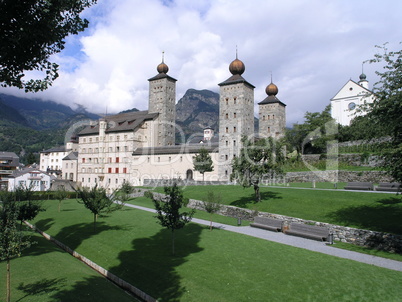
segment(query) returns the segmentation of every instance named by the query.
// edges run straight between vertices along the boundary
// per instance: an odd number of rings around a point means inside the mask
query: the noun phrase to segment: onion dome
[[[245,70],[245,66],[243,62],[236,57],[236,59],[230,63],[229,67],[229,71],[233,74],[231,75],[239,75],[243,74]]]
[[[165,74],[167,73],[169,69],[167,65],[162,61],[162,63],[161,63],[157,66],[157,70],[159,74],[163,73]]]
[[[278,93],[278,87],[274,84],[272,82],[266,87],[266,91],[265,89],[267,95],[269,96],[274,95],[275,97]]]
[[[162,62],[157,66],[157,70],[159,74],[165,74],[167,73],[169,69],[167,65],[164,62],[164,52],[162,52]]]
[[[359,77],[359,78],[361,81],[366,80],[366,76],[363,72]]]

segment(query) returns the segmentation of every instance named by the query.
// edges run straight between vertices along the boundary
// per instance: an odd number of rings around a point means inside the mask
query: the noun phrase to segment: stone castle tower
[[[276,96],[278,92],[278,87],[272,83],[272,78],[270,84],[266,88],[266,92],[268,96],[262,101],[258,103],[259,107],[259,137],[264,138],[271,137],[276,139],[283,137],[285,133],[286,119],[286,105],[279,100]]]
[[[156,123],[155,129],[153,129],[154,136],[152,139],[152,146],[160,146],[175,145],[175,109],[176,87],[176,82],[177,80],[167,75],[169,68],[164,62],[164,58],[162,56],[162,62],[157,67],[158,75],[148,79],[149,83],[149,100],[148,113],[159,113]]]
[[[220,88],[219,115],[219,167],[218,169],[219,179],[224,181],[229,179],[232,171],[231,166],[233,158],[240,154],[241,144],[241,140],[243,136],[254,136],[254,86],[247,82],[242,76],[245,70],[245,66],[243,62],[238,59],[236,54],[236,59],[232,61],[229,67],[232,76],[225,81],[219,84]]]

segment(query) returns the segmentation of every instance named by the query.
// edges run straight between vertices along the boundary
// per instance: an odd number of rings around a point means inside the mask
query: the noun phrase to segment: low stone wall
[[[402,236],[393,234],[368,230],[347,227],[309,220],[299,218],[252,210],[226,205],[222,205],[217,214],[244,220],[253,221],[256,216],[263,217],[267,217],[275,219],[283,220],[285,226],[290,224],[292,222],[328,227],[333,235],[334,241],[339,241],[386,251],[393,253],[397,253],[402,254]],[[188,207],[198,210],[204,210],[203,202],[199,200],[189,199]],[[154,198],[161,200],[163,200],[166,194],[158,193],[153,193]]]
[[[157,187],[170,186],[174,184],[172,183],[175,183],[179,186],[187,186],[208,185],[225,185],[229,183],[225,181],[196,181],[192,180],[172,179],[144,179],[143,182],[143,186],[148,187]]]
[[[135,296],[147,302],[157,302],[157,300],[122,279],[111,273],[107,270],[93,262],[87,258],[78,253],[67,246],[46,233],[37,228],[33,225],[27,222],[24,223],[29,226],[29,227],[39,233],[45,238],[58,246],[62,249],[81,261],[117,285],[121,288],[131,293]]]
[[[339,241],[386,251],[393,253],[397,253],[402,254],[402,236],[387,233],[347,227],[309,220],[264,212],[260,212],[236,207],[223,205],[218,214],[235,218],[239,218],[252,221],[256,216],[273,218],[285,221],[285,226],[290,224],[292,222],[328,227],[333,235],[334,241]],[[198,210],[204,210],[202,201],[190,199],[188,206]]]
[[[371,182],[375,183],[384,182],[393,182],[393,178],[380,171],[362,171],[358,172],[354,171],[332,170],[325,171],[316,171],[294,172],[287,172],[284,181],[285,183],[294,182],[310,182],[314,181],[319,182]]]

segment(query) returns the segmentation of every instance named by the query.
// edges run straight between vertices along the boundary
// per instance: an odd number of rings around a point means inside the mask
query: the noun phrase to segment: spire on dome
[[[167,65],[164,62],[164,50],[162,53],[162,62],[157,66],[157,70],[159,74],[165,74],[167,73],[169,69]]]
[[[233,74],[231,75],[239,75],[243,74],[245,70],[245,66],[243,62],[242,61],[238,59],[238,54],[237,45],[236,47],[236,59],[230,63],[229,67],[229,71]]]
[[[272,76],[272,70],[271,72],[271,83],[266,87],[266,91],[265,89],[267,95],[270,96],[272,95],[275,96],[278,94],[278,87],[273,83]]]

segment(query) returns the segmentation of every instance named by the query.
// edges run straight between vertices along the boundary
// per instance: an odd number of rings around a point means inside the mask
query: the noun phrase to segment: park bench
[[[292,222],[291,224],[290,222],[289,228],[284,232],[289,235],[293,235],[302,237],[321,241],[328,241],[329,235],[330,237],[330,232],[328,228],[314,225],[310,225]]]
[[[380,182],[377,188],[376,187],[376,191],[381,191],[396,192],[400,192],[401,190],[401,184],[399,183],[394,183]]]
[[[274,231],[279,232],[283,229],[282,228],[283,221],[281,220],[265,217],[255,217],[254,220],[254,222],[250,224],[250,226],[264,229]]]
[[[373,190],[373,183],[369,182],[348,182],[346,186],[343,188],[346,190]]]

